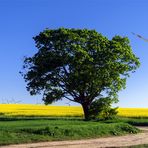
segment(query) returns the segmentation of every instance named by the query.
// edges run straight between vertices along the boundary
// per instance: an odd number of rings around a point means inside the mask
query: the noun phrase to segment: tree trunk
[[[89,107],[90,107],[88,103],[83,103],[85,104],[81,104],[84,112],[84,116],[85,120],[90,120],[89,115]]]

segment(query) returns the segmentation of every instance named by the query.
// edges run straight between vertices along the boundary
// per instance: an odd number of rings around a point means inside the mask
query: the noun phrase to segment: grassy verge
[[[105,121],[102,122],[109,123],[121,123],[119,122],[127,123],[134,126],[148,126],[148,118],[127,118],[119,117],[113,120],[109,120]]]
[[[87,122],[80,119],[72,119],[64,118],[66,119],[54,118],[47,119],[37,118],[32,119],[30,118],[10,118],[12,119],[3,118],[3,121],[1,118],[0,125],[0,145],[19,143],[24,143],[35,142],[44,141],[65,140],[77,139],[92,138],[93,138],[109,136],[115,135],[114,136],[127,134],[130,133],[137,133],[139,130],[132,126],[126,123],[120,123],[122,122],[114,123],[107,123],[93,122],[91,121]]]

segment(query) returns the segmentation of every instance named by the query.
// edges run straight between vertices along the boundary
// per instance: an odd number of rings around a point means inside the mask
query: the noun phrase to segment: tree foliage
[[[26,57],[24,61],[24,69],[23,76],[27,83],[27,89],[31,95],[43,94],[43,101],[47,104],[60,100],[64,98],[81,104],[83,108],[86,120],[89,116],[89,112],[90,106],[94,99],[98,99],[104,95],[108,97],[113,101],[117,101],[117,92],[123,88],[125,88],[126,80],[130,73],[135,71],[140,65],[138,58],[134,55],[130,46],[129,41],[127,37],[115,36],[110,40],[94,30],[82,29],[70,29],[60,28],[53,30],[47,29],[42,32],[38,35],[33,38],[38,49],[37,53],[31,57]]]
[[[90,106],[89,113],[89,117],[90,119],[101,120],[112,119],[116,116],[118,112],[117,109],[118,109],[117,107],[113,108],[112,105],[112,100],[110,98],[106,97],[105,98],[101,98],[93,101]]]

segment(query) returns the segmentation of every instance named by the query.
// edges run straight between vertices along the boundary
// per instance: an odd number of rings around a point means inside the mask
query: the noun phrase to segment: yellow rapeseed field
[[[119,116],[128,117],[148,117],[148,108],[119,108],[118,110],[118,114]]]
[[[11,116],[42,116],[46,117],[51,116],[83,116],[82,108],[77,106],[51,106],[39,105],[23,104],[0,104],[0,115]]]
[[[57,116],[55,117],[62,116],[77,117],[75,116],[82,117],[83,115],[83,111],[81,107],[77,106],[52,106],[38,105],[20,104],[0,104],[0,115],[3,116],[35,116],[50,117]],[[119,116],[128,117],[148,117],[148,108],[119,108],[118,111],[119,111],[118,114]]]

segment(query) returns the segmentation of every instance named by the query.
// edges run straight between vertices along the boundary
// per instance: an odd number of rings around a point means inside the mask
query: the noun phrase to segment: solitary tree
[[[94,30],[82,29],[72,29],[58,28],[60,29],[51,30],[47,29],[42,32],[34,38],[37,49],[38,47],[38,52],[32,57],[26,57],[24,61],[24,69],[23,76],[27,83],[27,89],[31,95],[42,94],[43,96],[43,101],[47,104],[60,100],[64,98],[81,104],[84,111],[85,120],[89,118],[89,110],[91,105],[94,100],[98,99],[104,95],[109,98],[113,101],[117,101],[117,92],[123,88],[125,88],[126,80],[130,73],[130,72],[134,72],[136,68],[138,68],[140,64],[138,58],[134,55],[130,46],[128,38],[124,37],[116,36],[110,40],[100,34]]]

